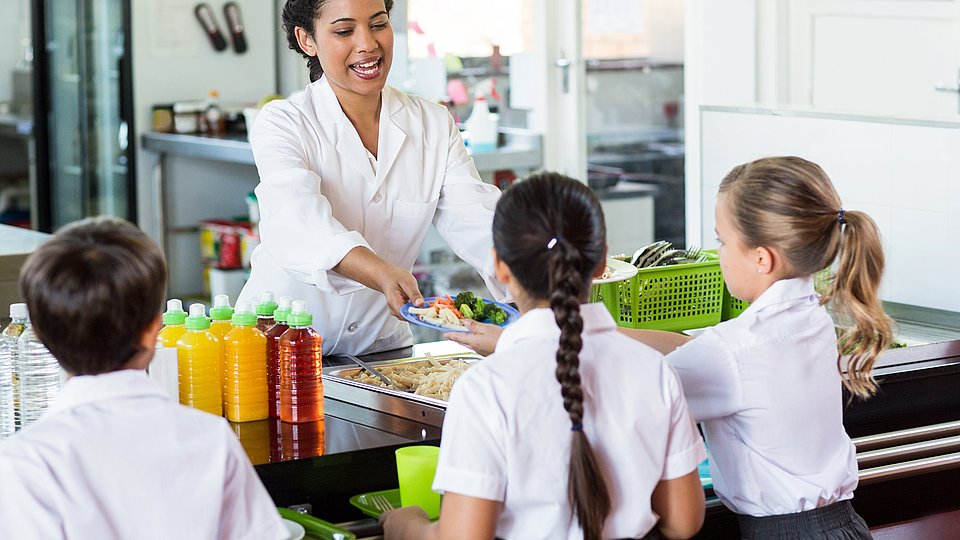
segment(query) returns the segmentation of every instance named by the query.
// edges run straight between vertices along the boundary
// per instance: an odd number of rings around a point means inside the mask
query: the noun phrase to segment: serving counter
[[[858,447],[861,480],[853,504],[872,528],[960,509],[960,338],[890,350],[879,358],[876,372],[881,392],[866,402],[846,397],[845,426]],[[444,408],[425,405],[418,413],[415,405],[401,412],[384,410],[374,396],[360,404],[341,393],[328,391],[325,397],[325,421],[313,424],[289,425],[274,420],[235,426],[260,476],[278,506],[305,506],[314,516],[341,524],[361,537],[380,534],[376,523],[349,504],[350,496],[397,487],[394,450],[409,444],[439,444]],[[707,520],[698,538],[736,538],[736,517],[719,503],[711,489],[707,489]],[[464,350],[449,342],[438,342],[362,357],[371,362],[422,355],[428,351],[438,355]],[[325,371],[354,364],[344,357],[325,357]]]

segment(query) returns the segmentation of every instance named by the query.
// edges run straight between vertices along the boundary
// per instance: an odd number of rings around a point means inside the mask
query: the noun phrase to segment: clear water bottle
[[[10,313],[11,323],[0,333],[0,439],[7,437],[20,427],[19,412],[17,364],[18,364],[18,339],[29,324],[27,306],[23,303],[15,303],[10,306]]]
[[[61,386],[61,371],[56,358],[52,355],[35,334],[32,327],[28,327],[20,337],[18,342],[19,354],[19,384],[22,428],[37,421],[42,414],[57,397]]]

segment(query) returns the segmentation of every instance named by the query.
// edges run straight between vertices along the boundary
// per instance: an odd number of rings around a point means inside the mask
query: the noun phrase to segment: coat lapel
[[[392,87],[386,86],[382,92],[383,100],[380,119],[377,173],[377,182],[378,190],[391,170],[407,135],[398,123],[401,119],[403,104]]]

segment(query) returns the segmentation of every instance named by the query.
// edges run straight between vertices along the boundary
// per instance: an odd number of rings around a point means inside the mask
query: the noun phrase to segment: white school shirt
[[[387,86],[383,90],[376,166],[371,168],[368,153],[324,76],[290,99],[272,101],[259,113],[250,139],[261,182],[256,189],[260,211],[261,244],[253,251],[251,275],[239,298],[257,303],[262,291],[307,301],[315,327],[323,338],[323,354],[361,354],[411,345],[412,339],[408,324],[391,316],[384,295],[331,271],[350,250],[362,245],[396,266],[412,269],[431,222],[459,257],[478,270],[497,300],[506,299],[505,288],[494,279],[491,226],[494,209],[500,194],[496,187],[482,182],[447,109]]]
[[[563,407],[559,381],[555,379],[556,354],[560,332],[550,309],[538,309],[528,312],[502,332],[495,353],[467,371],[454,386],[444,422],[439,461],[433,486],[434,490],[504,502],[495,533],[502,539],[581,539],[583,533],[573,518],[566,495],[572,423]],[[641,537],[651,530],[658,519],[651,507],[651,495],[658,482],[690,474],[705,457],[703,442],[687,409],[677,376],[659,353],[617,332],[614,321],[601,303],[581,305],[583,346],[579,359],[585,410],[583,428],[599,462],[611,497],[612,509],[603,529],[604,538]]]
[[[711,328],[665,357],[679,374],[690,409],[697,421],[702,421],[710,456],[714,488],[721,501],[734,512],[756,516],[780,515],[810,510],[852,497],[858,482],[856,451],[842,424],[842,380],[837,371],[837,346],[833,320],[819,302],[810,277],[777,281],[738,317]]]
[[[123,370],[95,376],[79,376],[69,379],[56,401],[37,423],[31,425],[0,446],[0,539],[155,539],[160,540],[219,539],[282,540],[289,536],[271,499],[261,483],[235,435],[224,419],[175,403],[141,370]]]

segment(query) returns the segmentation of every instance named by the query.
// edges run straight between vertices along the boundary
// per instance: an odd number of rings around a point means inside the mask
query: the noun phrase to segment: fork
[[[382,495],[370,495],[369,498],[370,502],[376,509],[382,513],[389,511],[394,509],[394,507],[388,499]]]

